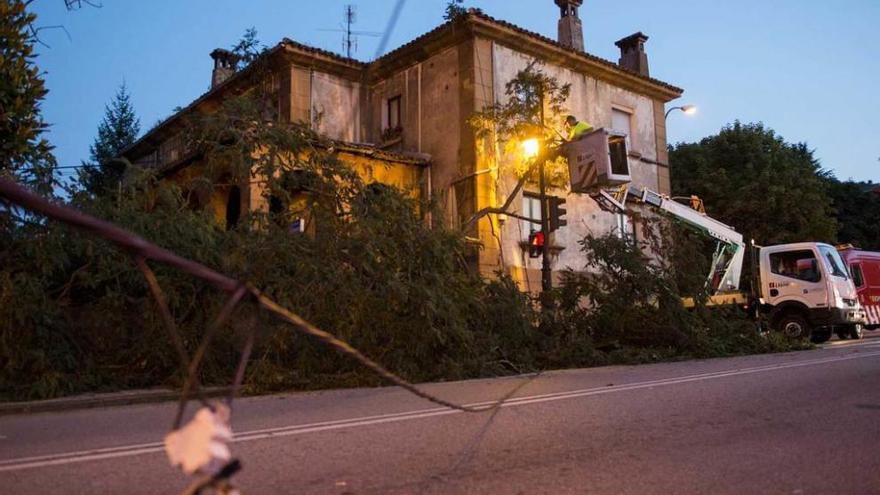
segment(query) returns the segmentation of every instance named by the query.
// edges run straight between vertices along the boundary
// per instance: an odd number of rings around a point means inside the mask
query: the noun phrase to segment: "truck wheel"
[[[815,344],[820,344],[826,342],[831,339],[832,333],[832,329],[817,329],[813,331],[810,337],[810,341]]]
[[[864,327],[860,324],[856,324],[851,327],[849,336],[854,340],[860,340],[863,336]]]
[[[776,329],[788,338],[795,339],[806,339],[811,337],[812,330],[804,317],[797,313],[786,313],[777,320]]]

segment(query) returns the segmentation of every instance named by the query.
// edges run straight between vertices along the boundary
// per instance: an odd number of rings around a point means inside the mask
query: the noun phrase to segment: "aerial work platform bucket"
[[[572,192],[577,193],[593,194],[604,188],[611,188],[632,182],[631,178],[625,134],[607,130],[603,128],[587,133],[575,140],[566,144],[563,148],[563,153],[568,160]]]

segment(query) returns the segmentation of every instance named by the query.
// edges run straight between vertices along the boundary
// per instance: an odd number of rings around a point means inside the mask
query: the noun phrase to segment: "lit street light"
[[[526,139],[522,144],[524,157],[527,159],[533,159],[537,157],[540,151],[540,144],[537,138]]]
[[[665,117],[666,118],[675,110],[680,110],[687,115],[693,115],[697,113],[697,106],[688,104],[688,105],[677,106],[671,108],[666,112]]]

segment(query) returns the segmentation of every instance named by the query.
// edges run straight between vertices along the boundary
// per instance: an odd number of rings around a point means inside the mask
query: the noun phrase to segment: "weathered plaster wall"
[[[367,119],[367,141],[382,144],[381,135],[387,124],[387,100],[395,96],[401,96],[401,120],[403,131],[400,142],[393,144],[393,149],[426,153],[432,156],[431,178],[432,190],[438,196],[446,211],[447,220],[453,223],[458,214],[460,199],[449,189],[452,182],[462,175],[462,169],[468,167],[462,156],[462,132],[464,118],[461,113],[461,94],[460,48],[456,45],[418,63],[401,70],[371,86],[369,90],[369,115]],[[473,169],[473,159],[469,165]]]
[[[343,162],[350,166],[367,185],[376,182],[396,187],[406,192],[413,198],[421,198],[424,167],[411,163],[406,163],[395,161],[389,161],[346,151],[339,151],[336,156]],[[265,182],[258,179],[251,182],[249,190],[247,207],[251,211],[268,212],[269,205]]]
[[[313,71],[311,75],[311,100],[313,128],[318,132],[332,139],[350,142],[360,142],[360,84],[340,77],[317,71]]]
[[[358,174],[365,183],[379,183],[396,187],[407,192],[412,198],[418,198],[421,193],[421,185],[423,168],[417,165],[380,160],[351,153],[341,152],[338,156],[344,162],[350,165]]]
[[[309,68],[292,65],[280,71],[279,76],[279,95],[280,121],[285,122],[310,122],[312,112],[311,105],[312,91],[311,87],[312,81],[312,76]]]
[[[669,182],[657,171],[658,141],[655,113],[658,107],[653,99],[614,86],[590,76],[548,63],[540,67],[544,72],[562,82],[571,84],[571,94],[567,102],[567,112],[598,127],[612,127],[612,112],[615,107],[632,113],[630,145],[630,166],[634,185],[662,191],[667,189],[661,182]],[[615,215],[602,211],[592,199],[585,195],[568,194],[566,190],[550,189],[549,195],[566,197],[566,203],[568,226],[551,235],[551,246],[564,249],[554,249],[553,270],[561,270],[568,267],[581,270],[583,261],[578,249],[578,241],[589,233],[600,235],[617,230],[618,220]],[[501,241],[493,237],[480,236],[484,245],[500,248],[504,265],[523,286],[532,290],[540,287],[541,259],[529,259],[521,244],[529,235],[522,221],[507,218],[501,227]],[[493,47],[494,91],[498,100],[503,99],[506,83],[531,62],[531,58],[508,47],[495,43]],[[503,201],[517,182],[507,170],[518,157],[503,155],[503,148],[499,157],[501,176],[497,188],[498,202]],[[513,203],[512,212],[521,214],[523,202],[520,194]],[[537,184],[528,184],[524,190],[537,193]],[[489,264],[494,254],[487,249],[484,264]]]
[[[406,71],[401,71],[370,86],[370,96],[369,100],[371,109],[369,119],[369,141],[375,143],[382,143],[382,135],[388,126],[387,100],[397,96],[401,96],[401,125],[403,129],[404,146],[409,149],[412,143],[413,127],[414,122],[408,120],[405,110],[418,95],[415,87],[413,92],[408,92]]]

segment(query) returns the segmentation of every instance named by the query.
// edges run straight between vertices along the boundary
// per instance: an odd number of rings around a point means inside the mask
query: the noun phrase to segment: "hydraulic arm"
[[[663,215],[677,221],[694,231],[710,237],[717,243],[710,272],[707,278],[707,288],[711,295],[739,290],[745,251],[745,246],[742,235],[729,226],[710,217],[703,211],[699,201],[695,201],[696,208],[678,202],[668,197],[647,189],[641,189],[630,186],[623,186],[615,192],[600,190],[591,196],[605,210],[618,213],[626,213],[628,201],[648,205]]]

